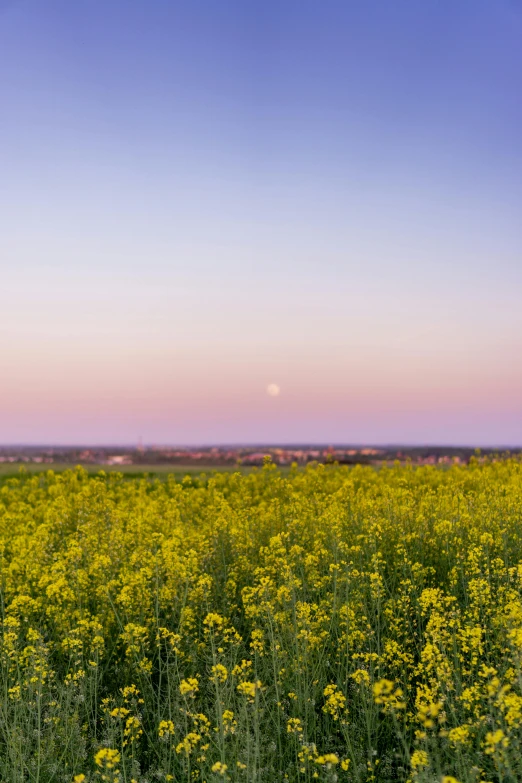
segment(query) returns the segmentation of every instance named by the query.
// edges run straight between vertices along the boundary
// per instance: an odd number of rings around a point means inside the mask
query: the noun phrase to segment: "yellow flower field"
[[[347,781],[410,781],[414,783],[514,783],[522,778],[522,461],[508,459],[443,469],[394,466],[382,469],[317,466],[283,475],[270,464],[249,475],[227,473],[176,480],[129,479],[117,474],[90,477],[82,470],[5,480],[0,486],[0,781],[148,783],[159,781]]]

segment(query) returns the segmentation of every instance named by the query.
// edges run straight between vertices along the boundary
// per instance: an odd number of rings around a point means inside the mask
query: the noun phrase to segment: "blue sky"
[[[442,2],[217,2],[8,0],[0,4],[0,162],[1,265],[0,310],[0,442],[154,442],[193,443],[237,441],[430,442],[517,445],[522,444],[522,236],[520,216],[522,209],[522,3],[517,0]],[[265,395],[271,381],[282,387],[277,400]]]

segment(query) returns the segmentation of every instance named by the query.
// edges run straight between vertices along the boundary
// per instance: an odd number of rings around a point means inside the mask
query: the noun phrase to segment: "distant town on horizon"
[[[142,445],[134,446],[112,445],[103,446],[15,445],[0,446],[0,463],[7,465],[49,465],[72,466],[76,465],[121,467],[132,466],[172,466],[173,470],[180,467],[197,467],[215,469],[234,466],[253,467],[262,465],[268,456],[275,465],[289,466],[293,463],[304,465],[311,463],[335,463],[348,465],[365,464],[379,465],[388,462],[411,462],[418,465],[465,464],[474,455],[490,458],[495,455],[520,453],[522,449],[462,446],[442,446],[438,445],[400,446],[297,444],[273,445],[259,444],[241,445],[222,445],[191,447]]]

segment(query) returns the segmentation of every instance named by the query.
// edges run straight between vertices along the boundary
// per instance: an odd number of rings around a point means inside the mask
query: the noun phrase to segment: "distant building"
[[[130,456],[126,455],[112,455],[107,458],[106,465],[128,465],[132,464],[132,460]]]

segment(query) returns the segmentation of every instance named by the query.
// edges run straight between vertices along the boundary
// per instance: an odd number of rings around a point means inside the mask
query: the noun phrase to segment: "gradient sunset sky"
[[[0,443],[148,443],[201,444],[234,442],[419,443],[521,446],[522,437],[522,0],[184,0],[0,0]],[[280,386],[279,397],[266,394],[270,383]]]

